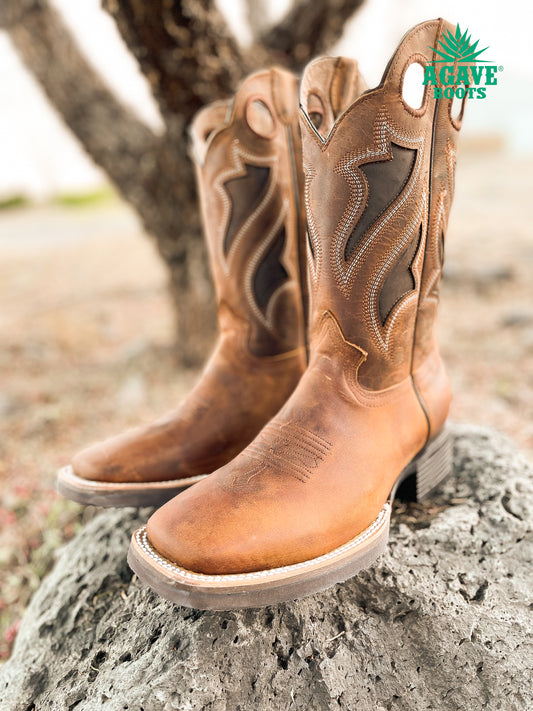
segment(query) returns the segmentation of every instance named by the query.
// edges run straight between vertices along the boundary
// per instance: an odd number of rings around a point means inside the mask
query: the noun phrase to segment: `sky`
[[[533,66],[529,58],[529,31],[533,17],[533,5],[521,0],[512,0],[504,4],[478,0],[368,0],[346,28],[344,35],[331,53],[356,57],[370,87],[379,82],[383,69],[403,34],[413,25],[424,20],[441,16],[470,30],[481,46],[489,46],[490,59],[504,68],[497,85],[484,101],[469,101],[462,132],[469,136],[496,132],[504,136],[507,150],[516,154],[533,152]],[[15,194],[24,194],[36,200],[45,200],[57,193],[91,190],[102,184],[104,177],[86,156],[75,138],[69,133],[33,78],[22,66],[5,33],[0,32],[0,166],[0,200]],[[110,17],[100,9],[100,0],[53,0],[76,36],[84,52],[118,95],[144,121],[156,131],[161,129],[161,121],[154,102],[133,58],[127,52]],[[243,6],[240,0],[218,0],[233,29],[244,43],[249,39]],[[287,0],[267,0],[265,7],[271,20],[282,15],[288,4]]]

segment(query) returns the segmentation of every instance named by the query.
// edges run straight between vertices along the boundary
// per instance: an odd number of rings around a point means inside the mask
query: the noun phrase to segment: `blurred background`
[[[53,561],[54,552],[92,513],[53,494],[54,471],[86,444],[157,416],[174,406],[192,384],[213,336],[212,302],[185,138],[189,119],[201,105],[228,93],[245,73],[261,64],[280,62],[297,70],[318,53],[355,56],[370,86],[375,85],[402,35],[415,23],[440,15],[470,31],[493,63],[503,68],[485,100],[468,102],[461,136],[454,205],[447,236],[445,276],[441,296],[439,336],[454,388],[452,418],[495,427],[507,433],[530,459],[533,454],[533,243],[529,208],[533,189],[533,74],[529,51],[530,4],[516,0],[501,5],[453,0],[355,0],[278,2],[255,0],[202,0],[198,14],[186,12],[192,2],[139,4],[122,0],[21,0],[2,0],[0,10],[0,148],[0,659],[8,656],[24,606]]]

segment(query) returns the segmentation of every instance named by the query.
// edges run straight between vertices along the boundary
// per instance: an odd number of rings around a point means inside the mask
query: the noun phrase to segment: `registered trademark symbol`
[[[505,69],[504,68],[501,64],[498,68],[498,71],[501,72]]]

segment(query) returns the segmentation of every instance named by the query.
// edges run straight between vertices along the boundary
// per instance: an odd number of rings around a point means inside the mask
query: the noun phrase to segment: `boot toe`
[[[194,572],[211,575],[222,574],[229,572],[228,564],[231,557],[222,540],[215,540],[213,526],[206,530],[202,524],[205,520],[205,512],[209,510],[208,504],[203,513],[187,501],[183,493],[176,497],[156,511],[147,522],[147,535],[151,545],[160,555],[180,567]]]
[[[101,460],[101,455],[98,446],[92,446],[83,449],[73,457],[71,463],[74,474],[79,477],[88,480],[96,481],[101,480],[101,475],[104,463]]]
[[[304,517],[300,524],[295,526],[292,503],[276,503],[271,496],[265,501],[255,496],[239,498],[218,485],[218,480],[225,470],[220,470],[176,496],[155,512],[148,521],[146,532],[150,544],[158,554],[179,567],[192,572],[208,575],[223,575],[248,573],[299,562],[306,559],[308,551],[313,555],[325,552],[322,536],[313,529],[315,516]]]
[[[83,479],[91,481],[110,482],[121,481],[124,477],[123,467],[118,461],[114,461],[109,455],[102,443],[97,443],[82,450],[73,457],[71,464],[74,474]]]

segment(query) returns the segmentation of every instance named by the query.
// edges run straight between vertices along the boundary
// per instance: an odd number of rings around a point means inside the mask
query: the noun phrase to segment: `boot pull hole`
[[[248,125],[254,133],[263,138],[268,138],[272,137],[275,131],[275,122],[271,111],[267,105],[261,99],[252,99],[247,105],[245,114]]]
[[[468,89],[469,88],[460,86],[457,91],[461,95],[457,96],[455,93],[451,104],[450,115],[452,120],[455,124],[460,126],[463,117],[466,100]]]
[[[419,62],[413,62],[404,73],[402,88],[402,97],[405,103],[412,109],[417,110],[423,106],[425,87],[423,84],[424,76],[424,68]]]
[[[314,93],[308,95],[307,106],[307,112],[311,122],[318,131],[323,123],[325,110],[322,101],[318,95]]]

